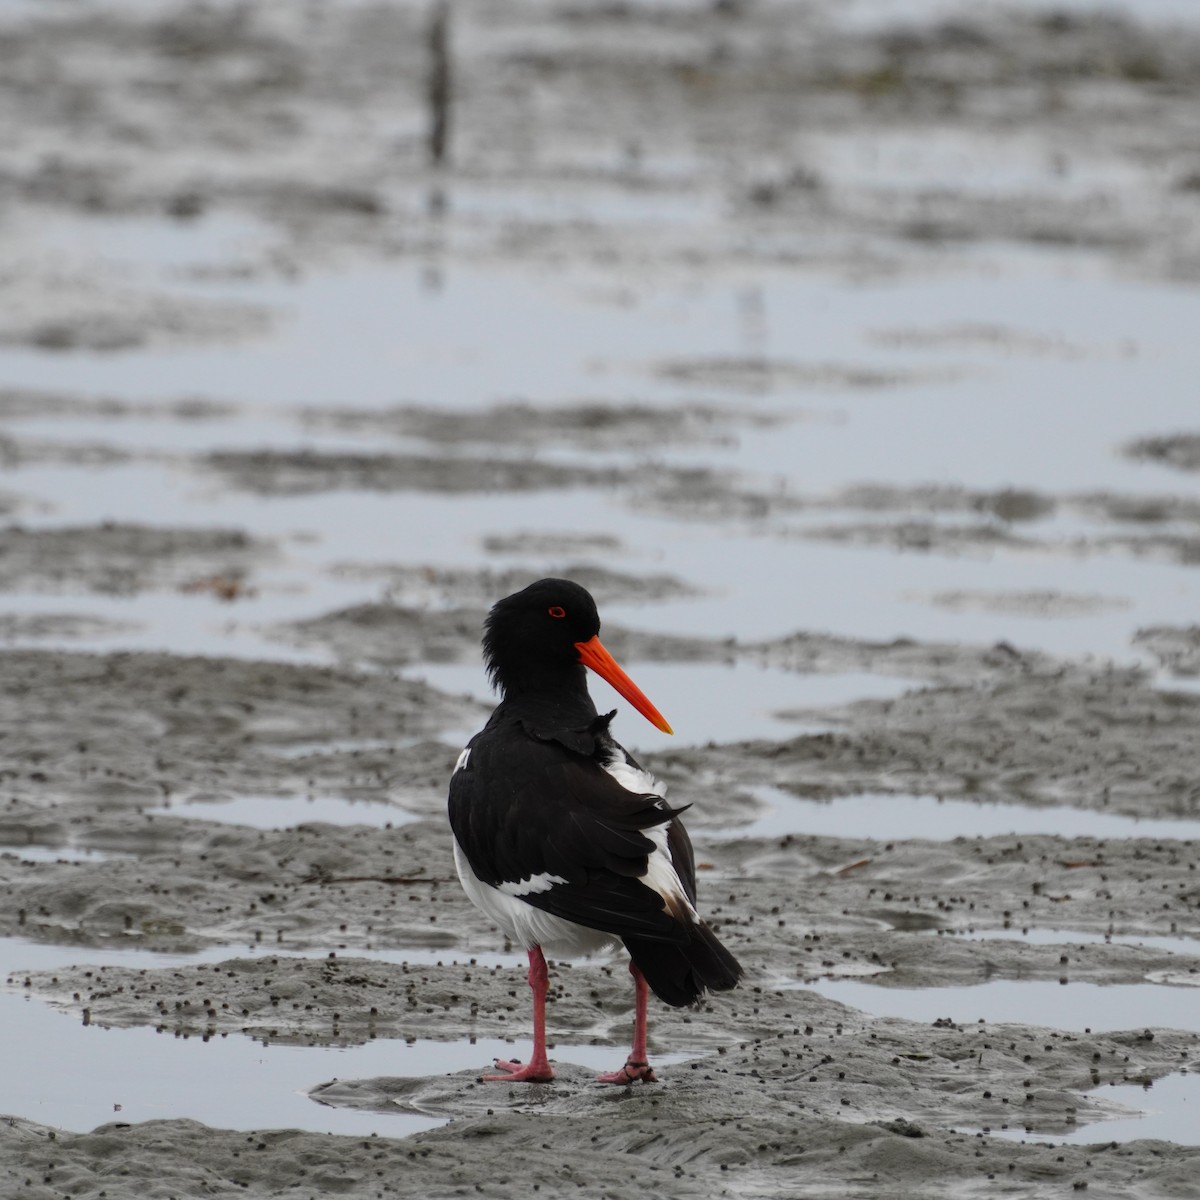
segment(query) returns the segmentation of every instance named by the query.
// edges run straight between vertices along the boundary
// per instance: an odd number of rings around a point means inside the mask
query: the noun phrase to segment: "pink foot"
[[[515,1061],[501,1060],[494,1060],[495,1065],[503,1074],[484,1075],[479,1078],[483,1081],[526,1082],[551,1082],[554,1078],[554,1072],[548,1063],[539,1064],[535,1062],[524,1064]]]
[[[648,1063],[628,1060],[618,1071],[603,1074],[597,1077],[598,1082],[620,1085],[629,1085],[640,1079],[643,1083],[658,1082],[656,1075]]]

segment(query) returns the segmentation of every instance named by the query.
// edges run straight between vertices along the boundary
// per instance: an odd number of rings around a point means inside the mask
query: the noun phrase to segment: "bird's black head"
[[[587,690],[585,667],[595,671],[655,726],[670,734],[671,726],[601,644],[598,634],[601,622],[593,599],[584,588],[568,580],[548,577],[494,604],[486,622],[483,642],[485,661],[493,683],[501,690],[505,703],[519,703],[526,708],[552,712],[560,719],[588,719],[596,714]]]
[[[483,643],[485,663],[493,682],[505,693],[533,678],[558,677],[582,679],[584,669],[577,646],[597,636],[600,620],[594,600],[586,589],[568,580],[547,577],[495,603],[486,621]]]

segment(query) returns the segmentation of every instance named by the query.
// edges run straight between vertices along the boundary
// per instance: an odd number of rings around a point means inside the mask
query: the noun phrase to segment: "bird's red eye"
[[[564,608],[558,605],[549,607],[548,613],[551,617],[560,619],[565,618],[566,612]]]

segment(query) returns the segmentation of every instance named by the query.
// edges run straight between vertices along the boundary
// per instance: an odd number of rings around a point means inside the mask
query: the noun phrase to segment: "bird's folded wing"
[[[632,934],[676,940],[677,930],[658,893],[641,881],[657,842],[644,832],[668,824],[677,813],[660,796],[631,794],[593,760],[566,752],[559,746],[527,740],[492,744],[484,737],[473,744],[468,767],[453,774],[450,790],[449,818],[457,840],[477,877],[557,916],[621,935]]]

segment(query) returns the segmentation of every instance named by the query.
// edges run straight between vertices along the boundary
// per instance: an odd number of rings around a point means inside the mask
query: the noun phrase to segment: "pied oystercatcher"
[[[549,1081],[554,1075],[545,1047],[545,1006],[548,978],[543,948],[561,955],[588,954],[622,941],[628,952],[636,992],[633,1046],[624,1067],[598,1079],[617,1084],[657,1080],[646,1056],[646,1013],[648,989],[672,1007],[692,1004],[707,991],[733,989],[742,975],[741,967],[697,914],[694,855],[686,830],[664,798],[665,789],[614,740],[608,729],[616,711],[599,716],[587,689],[585,666],[597,672],[654,725],[670,734],[670,726],[599,642],[600,621],[593,598],[584,588],[565,579],[544,579],[494,604],[486,623],[483,641],[485,664],[502,698],[486,725],[461,753],[450,782],[449,811],[457,870],[468,897],[528,954],[534,1018],[533,1057],[528,1064],[495,1060],[501,1074],[483,1076],[486,1080]]]

